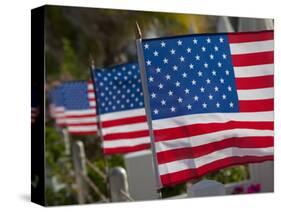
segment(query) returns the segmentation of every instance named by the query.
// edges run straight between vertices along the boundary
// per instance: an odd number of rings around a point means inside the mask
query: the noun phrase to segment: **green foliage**
[[[83,70],[78,60],[76,53],[71,45],[71,43],[69,39],[65,38],[62,39],[63,43],[63,59],[62,61],[60,70],[62,71],[63,78],[68,80],[75,79],[84,79],[82,78],[81,77],[81,70]]]
[[[135,32],[135,25],[136,21],[140,24],[144,37],[157,36],[170,36],[172,35],[201,32],[213,32],[213,22],[204,16],[183,14],[155,12],[102,9],[52,6],[48,6],[46,16],[46,36],[47,40],[46,44],[47,66],[47,77],[49,81],[60,79],[85,79],[89,78],[88,69],[90,55],[93,55],[97,67],[101,67],[108,66],[129,61],[136,61]]]
[[[47,182],[46,183],[46,199],[47,205],[58,205],[73,204],[77,203],[76,198],[76,192],[73,188],[74,181],[73,174],[73,169],[71,160],[68,155],[65,154],[65,147],[62,138],[58,133],[53,127],[47,125],[46,130],[46,139],[45,143],[46,149],[46,178]]]
[[[223,169],[220,170],[209,174],[203,178],[215,180],[224,184],[242,181],[249,179],[249,175],[248,166],[244,165],[239,165],[241,166],[235,166]]]
[[[163,188],[161,190],[162,198],[166,198],[182,194],[182,193],[186,193],[186,184],[184,183],[185,184],[180,184],[175,186]]]

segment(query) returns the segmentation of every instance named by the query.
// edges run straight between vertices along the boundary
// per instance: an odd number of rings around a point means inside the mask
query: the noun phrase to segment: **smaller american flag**
[[[144,107],[144,103],[140,75],[138,64],[134,63],[130,63],[104,69],[97,69],[93,71],[95,83],[99,115],[100,119],[101,131],[103,138],[103,148],[105,154],[117,154],[133,152],[148,149],[150,146],[149,132]]]
[[[31,123],[33,124],[35,123],[38,116],[39,112],[38,97],[36,92],[33,90],[32,89],[31,104]]]
[[[33,125],[36,121],[36,119],[39,113],[39,108],[37,107],[32,107],[31,110],[31,122]]]
[[[96,111],[95,106],[95,99],[93,85],[91,82],[81,81],[76,81],[72,82],[68,82],[64,84],[63,88],[63,92],[65,112],[65,123],[67,127],[69,133],[73,135],[95,135],[97,132]]]
[[[62,94],[63,85],[59,85],[52,90],[50,94],[51,99],[50,110],[51,117],[55,119],[56,126],[63,127],[65,126],[65,116],[64,111],[65,111],[64,107],[63,92]]]

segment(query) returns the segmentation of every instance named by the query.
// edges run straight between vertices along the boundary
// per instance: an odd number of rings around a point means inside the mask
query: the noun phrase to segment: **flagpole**
[[[95,83],[94,76],[95,67],[95,63],[93,58],[91,54],[90,57],[90,74],[92,81],[93,86],[94,84],[94,89],[96,104],[96,114],[98,134],[99,135],[101,139],[101,140],[102,145],[104,141],[103,136],[101,129],[101,125],[99,112],[98,101]],[[111,188],[109,178],[109,170],[108,159],[106,154],[104,154],[105,171],[106,175],[106,184],[108,196],[108,197],[111,202]],[[101,149],[103,149],[103,147],[101,144]]]
[[[153,162],[154,172],[156,177],[157,187],[157,192],[159,193],[160,197],[162,199],[162,195],[161,191],[162,185],[159,176],[159,171],[157,167],[156,148],[155,150],[154,141],[154,136],[152,126],[152,121],[150,111],[150,106],[149,102],[146,78],[146,73],[144,59],[143,55],[142,40],[142,35],[141,30],[137,22],[136,23],[135,33],[136,39],[137,53],[138,57],[138,61],[140,69],[141,77],[143,92],[145,106],[145,110],[148,121],[149,132],[150,138],[151,147]]]

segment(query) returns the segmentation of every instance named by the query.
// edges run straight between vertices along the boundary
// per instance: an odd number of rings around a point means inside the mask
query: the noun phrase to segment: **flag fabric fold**
[[[233,165],[273,160],[274,119],[273,114],[274,96],[273,87],[274,55],[273,31],[263,31],[259,32],[204,34],[142,40],[141,49],[138,56],[143,58],[143,73],[148,101],[153,143],[156,153],[156,164],[162,188],[184,182],[201,176],[213,171]]]

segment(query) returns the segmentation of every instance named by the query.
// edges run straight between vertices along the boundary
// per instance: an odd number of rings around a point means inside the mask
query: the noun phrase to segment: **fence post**
[[[67,129],[62,129],[63,139],[65,147],[65,153],[66,155],[70,155],[70,137],[68,132]]]
[[[76,182],[77,186],[78,198],[78,202],[79,204],[83,204],[86,203],[86,199],[88,195],[87,185],[86,185],[84,180],[82,176],[87,174],[86,167],[86,162],[85,155],[84,146],[82,141],[76,141],[72,143],[72,155],[75,173]]]
[[[110,170],[109,175],[110,188],[111,196],[111,201],[114,202],[126,201],[130,201],[129,189],[127,177],[127,174],[124,168],[120,167],[115,167]]]

